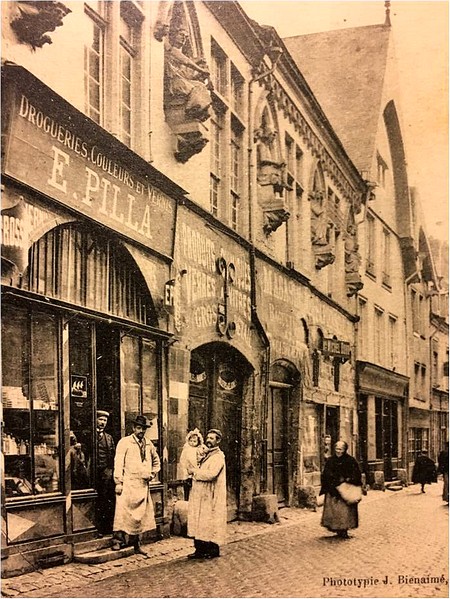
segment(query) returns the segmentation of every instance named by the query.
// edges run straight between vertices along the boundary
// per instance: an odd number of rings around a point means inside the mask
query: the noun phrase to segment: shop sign
[[[31,200],[30,196],[18,192],[11,187],[5,186],[2,196],[1,223],[1,231],[0,235],[2,255],[2,262],[6,262],[13,266],[19,273],[23,273],[28,264],[28,253],[30,245],[47,231],[59,223],[65,222],[64,218]]]
[[[22,196],[16,203],[11,206],[2,208],[1,213],[1,233],[2,261],[5,261],[16,268],[19,273],[23,273],[28,263],[28,228],[26,225],[26,208]]]
[[[177,235],[177,262],[181,268],[181,274],[175,279],[174,290],[174,317],[176,329],[180,331],[188,324],[197,332],[208,329],[220,337],[230,339],[235,338],[251,346],[251,335],[250,267],[247,253],[240,246],[222,235],[205,229],[203,222],[192,215],[188,222],[181,220]]]
[[[322,351],[325,356],[335,357],[340,358],[346,360],[350,359],[351,351],[351,347],[349,342],[341,341],[336,339],[330,338],[324,338],[323,341]]]
[[[15,179],[106,226],[165,255],[172,254],[175,212],[175,200],[164,193],[151,181],[148,166],[134,155],[118,141],[33,78],[35,84],[27,88],[17,77],[15,93],[11,95],[9,139],[4,145],[6,152],[4,172]]]
[[[76,402],[76,406],[83,407],[83,400],[87,399],[87,377],[83,375],[71,375],[71,396]]]
[[[306,302],[303,288],[278,270],[268,265],[259,259],[257,265],[259,293],[264,297],[264,301],[259,302],[259,312],[270,341],[272,358],[288,358],[297,364],[305,364],[309,359],[309,351],[304,341],[305,333],[302,325],[300,311],[293,306],[304,306]]]

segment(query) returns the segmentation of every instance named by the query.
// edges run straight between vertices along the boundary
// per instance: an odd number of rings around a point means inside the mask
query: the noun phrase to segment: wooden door
[[[271,455],[270,460],[272,464],[273,474],[273,492],[277,497],[279,506],[285,505],[288,500],[288,417],[290,388],[272,387],[270,399],[271,427],[271,438],[268,443],[271,449]]]

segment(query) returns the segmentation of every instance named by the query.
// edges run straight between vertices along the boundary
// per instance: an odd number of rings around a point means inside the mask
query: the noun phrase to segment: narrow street
[[[371,492],[360,506],[360,525],[349,540],[339,540],[320,526],[321,511],[306,514],[301,521],[287,527],[273,525],[268,532],[223,546],[221,559],[207,561],[189,561],[185,557],[157,565],[143,561],[139,569],[116,575],[114,565],[110,567],[111,576],[99,581],[69,585],[65,593],[52,594],[52,589],[45,589],[41,595],[35,592],[30,596],[63,597],[443,597],[448,596],[448,562],[447,547],[448,525],[448,506],[441,501],[442,482],[426,487],[426,494],[420,494],[417,484],[399,492]]]

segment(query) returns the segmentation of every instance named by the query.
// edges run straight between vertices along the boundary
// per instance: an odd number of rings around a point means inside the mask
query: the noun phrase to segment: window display
[[[60,449],[59,410],[57,388],[56,331],[56,319],[51,315],[3,305],[2,317],[3,337],[2,352],[3,374],[2,400],[3,408],[2,449],[4,457],[5,498],[35,495],[60,491]]]

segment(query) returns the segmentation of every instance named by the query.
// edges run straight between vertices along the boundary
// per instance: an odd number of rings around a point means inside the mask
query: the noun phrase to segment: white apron
[[[153,443],[145,438],[145,460],[141,460],[141,451],[134,435],[130,435],[120,440],[117,446],[114,469],[114,480],[116,484],[122,483],[123,490],[121,495],[116,495],[116,505],[113,530],[133,535],[139,534],[156,528],[154,509],[149,487],[149,480],[152,475],[160,470],[160,461]]]

